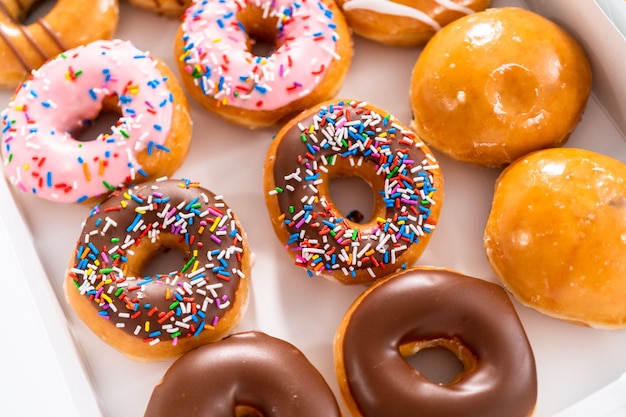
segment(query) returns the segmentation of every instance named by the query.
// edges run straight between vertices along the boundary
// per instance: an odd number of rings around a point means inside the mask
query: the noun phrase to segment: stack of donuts
[[[500,7],[485,0],[271,0],[82,1],[61,0],[33,23],[26,22],[37,2],[0,0],[0,50],[7,63],[0,68],[0,86],[7,89],[0,142],[4,174],[19,201],[83,215],[66,219],[72,231],[55,274],[71,317],[92,338],[95,351],[134,369],[160,365],[159,381],[150,381],[147,395],[131,407],[147,416],[195,415],[384,417],[414,414],[446,416],[533,416],[538,403],[538,377],[533,346],[519,312],[534,309],[547,319],[604,329],[626,329],[626,164],[603,154],[565,146],[581,120],[591,92],[592,72],[585,50],[566,30],[544,17],[520,7]],[[446,193],[463,187],[446,174],[458,168],[490,173],[476,175],[492,193],[477,245],[489,272],[466,273],[445,253],[434,254],[433,245],[452,218]],[[345,303],[339,310],[334,305],[331,332],[310,331],[325,349],[322,360],[260,318],[269,310],[295,317],[295,326],[315,327],[315,315],[326,316],[326,297]],[[407,360],[427,349],[445,349],[457,359],[462,369],[449,381],[436,383]],[[357,179],[372,192],[355,200],[353,188],[337,192],[336,184]],[[133,28],[132,15],[152,33],[172,33],[155,41]],[[379,73],[380,79],[358,79],[365,66],[369,75],[390,68],[402,75]],[[438,241],[437,250],[452,250],[456,241]],[[371,210],[345,208],[367,200]],[[385,83],[406,96],[389,96]],[[108,113],[112,126],[101,126]]]

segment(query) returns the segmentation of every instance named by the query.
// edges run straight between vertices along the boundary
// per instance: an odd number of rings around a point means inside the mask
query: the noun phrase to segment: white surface
[[[622,0],[596,0],[596,1],[611,20],[624,36],[626,36],[626,1]]]
[[[74,317],[63,302],[62,285],[64,271],[88,208],[46,202],[21,193],[13,196],[22,216],[11,202],[11,196],[3,182],[0,186],[0,244],[2,261],[10,268],[4,278],[16,276],[17,291],[27,286],[33,295],[0,303],[0,312],[11,311],[17,303],[25,312],[16,324],[29,323],[21,332],[2,332],[3,367],[0,371],[0,398],[10,415],[98,415],[96,402],[101,400],[103,417],[141,416],[152,389],[170,363],[146,364],[132,362],[105,345]],[[335,330],[348,306],[364,288],[339,286],[322,279],[311,279],[288,259],[274,235],[265,209],[261,175],[264,156],[275,130],[250,131],[230,125],[191,102],[194,131],[191,152],[177,176],[190,178],[223,195],[241,220],[256,256],[252,277],[251,302],[238,330],[258,329],[289,341],[299,347],[320,370],[336,392],[336,385],[332,361],[332,342]],[[536,356],[539,384],[539,397],[535,417],[549,417],[618,378],[626,369],[626,331],[601,331],[579,327],[554,320],[516,304]],[[496,281],[482,251],[482,235],[489,208],[493,183],[499,172],[457,163],[439,155],[446,182],[444,206],[437,231],[419,263],[452,268],[467,274]],[[411,69],[419,53],[417,49],[389,48],[356,38],[354,62],[340,95],[369,101],[388,110],[407,124],[410,119],[407,92]],[[118,38],[129,39],[163,59],[175,69],[172,46],[177,21],[157,17],[123,4]],[[587,148],[626,160],[626,142],[594,96],[590,101],[583,119],[567,145]],[[78,351],[84,351],[84,362],[74,351],[70,335],[75,337]],[[0,92],[0,108],[8,102],[10,92]],[[523,5],[521,1],[495,1],[494,5]]]
[[[554,416],[555,417],[587,417],[591,416],[598,417],[622,417],[626,416],[626,403],[624,397],[626,390],[626,373],[619,378],[602,389],[592,394],[570,407]]]

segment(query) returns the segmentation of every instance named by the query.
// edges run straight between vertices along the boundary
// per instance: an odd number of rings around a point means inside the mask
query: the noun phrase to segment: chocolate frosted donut
[[[194,416],[227,416],[302,417],[338,417],[342,415],[332,392],[321,375],[301,352],[289,343],[259,332],[248,332],[232,335],[218,342],[199,347],[178,359],[168,370],[161,381],[155,388],[146,409],[145,417]]]
[[[192,182],[184,180],[163,180],[147,183],[117,192],[93,210],[85,222],[66,276],[65,287],[66,297],[78,316],[104,341],[133,359],[145,361],[160,360],[177,356],[199,345],[220,339],[238,323],[248,299],[248,281],[251,259],[245,233],[234,214],[222,198]],[[145,267],[158,253],[171,249],[181,251],[181,259],[177,270],[149,276],[142,274]]]
[[[397,119],[386,111],[368,103],[357,100],[336,99],[313,107],[299,115],[281,129],[269,149],[264,168],[264,183],[267,207],[276,234],[298,266],[306,268],[311,275],[322,275],[345,284],[368,283],[412,264],[422,255],[436,226],[443,200],[443,177],[436,159],[427,147]],[[373,214],[359,224],[350,213],[341,213],[333,201],[328,187],[333,179],[358,177],[372,187],[374,198]]]
[[[534,357],[526,335],[512,304],[505,291],[495,284],[461,275],[450,270],[430,268],[414,268],[377,282],[353,303],[340,325],[335,342],[335,361],[341,393],[348,408],[354,417],[392,417],[416,415],[424,416],[451,417],[527,417],[533,414],[537,396],[537,381]],[[427,347],[445,347],[455,354],[464,366],[464,370],[451,383],[437,384],[430,381],[409,365],[404,358]]]

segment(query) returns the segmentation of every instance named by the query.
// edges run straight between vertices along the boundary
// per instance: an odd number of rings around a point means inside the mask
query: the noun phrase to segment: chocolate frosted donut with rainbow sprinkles
[[[184,92],[167,66],[161,61],[128,41],[98,41],[63,52],[33,72],[29,79],[20,86],[2,115],[1,151],[6,175],[12,184],[20,190],[48,200],[65,203],[96,203],[117,187],[170,175],[180,166],[187,154],[191,136],[191,121]],[[105,111],[119,116],[114,126],[94,137],[83,138],[81,134]]]
[[[340,10],[332,0],[275,0],[271,1],[233,0],[208,1],[197,0],[185,11],[175,42],[175,52],[182,80],[190,95],[210,111],[233,123],[251,128],[277,125],[310,106],[335,96],[341,87],[349,69],[353,54],[351,33]]]
[[[426,146],[407,128],[388,112],[362,101],[337,99],[312,107],[285,125],[278,133],[268,151],[264,169],[264,185],[267,207],[275,233],[296,265],[306,268],[310,275],[321,275],[345,284],[369,283],[416,262],[425,249],[436,226],[443,201],[443,177],[437,160]],[[351,217],[339,211],[329,192],[330,182],[336,178],[359,178],[369,185],[375,197],[371,216],[358,223]]]
[[[222,197],[191,181],[162,179],[115,192],[111,197],[93,209],[85,221],[68,268],[65,280],[65,292],[67,300],[79,318],[104,341],[130,358],[140,361],[156,361],[175,357],[200,345],[220,339],[238,324],[247,304],[251,257],[245,233],[237,218]],[[153,259],[169,249],[180,252],[180,262],[162,273],[145,274],[145,269]]]

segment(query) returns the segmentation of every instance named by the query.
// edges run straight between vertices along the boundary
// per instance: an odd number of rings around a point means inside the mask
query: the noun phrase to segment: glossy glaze
[[[617,160],[591,151],[571,148],[540,150],[524,157],[507,168],[497,180],[492,204],[485,231],[485,249],[491,265],[506,287],[523,303],[551,316],[600,328],[626,328],[626,306],[623,301],[626,297],[626,164]]]
[[[286,342],[259,332],[248,332],[233,335],[219,342],[197,348],[182,357],[171,366],[153,392],[145,413],[145,417],[193,416],[235,416],[237,407],[249,407],[255,411],[264,417],[341,417],[341,413],[332,392],[321,375],[301,352],[294,346]]]
[[[505,291],[498,285],[443,269],[413,268],[375,284],[354,302],[343,321],[336,340],[335,361],[339,368],[338,377],[343,396],[356,417],[392,417],[413,415],[447,417],[500,417],[504,415],[512,417],[526,417],[533,414],[537,397],[537,380],[534,356],[521,323]],[[430,381],[409,365],[400,352],[402,346],[418,342],[425,345],[452,347],[466,367],[451,383],[439,384]]]
[[[528,10],[507,7],[490,9],[457,20],[438,32],[424,49],[413,70],[410,91],[410,97],[414,118],[411,126],[425,142],[455,159],[483,166],[500,167],[531,151],[560,145],[565,142],[580,119],[591,90],[591,70],[584,51],[572,37],[551,21]]]

